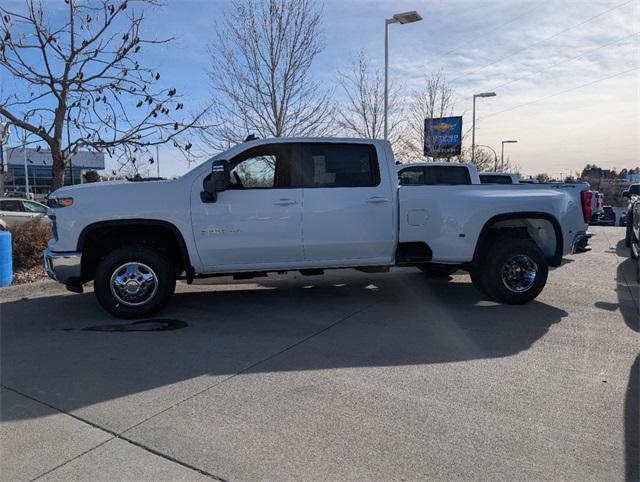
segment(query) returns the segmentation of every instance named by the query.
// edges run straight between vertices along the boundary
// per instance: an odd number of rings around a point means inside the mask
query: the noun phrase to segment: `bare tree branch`
[[[423,87],[413,92],[406,112],[407,122],[406,128],[403,136],[401,149],[404,155],[418,160],[424,158],[425,133],[424,128],[425,119],[452,116],[454,108],[454,89],[447,81],[443,73],[439,72],[425,77]],[[433,139],[426,139],[427,143],[433,144]],[[459,160],[459,158],[450,158],[444,160]]]
[[[338,73],[337,81],[340,91],[345,95],[345,100],[339,103],[336,112],[337,125],[341,132],[349,136],[376,139],[382,138],[384,134],[384,78],[381,70],[372,70],[363,51],[360,51],[352,62],[350,70]],[[401,115],[399,89],[391,84],[389,91],[388,111],[389,123],[388,136],[390,141],[395,144],[400,139]]]
[[[143,47],[166,44],[173,39],[144,39],[140,37],[140,29],[145,20],[145,9],[157,6],[156,0],[100,0],[84,3],[68,0],[68,18],[54,25],[45,14],[43,1],[25,0],[25,12],[12,12],[0,6],[0,66],[9,72],[18,86],[17,92],[0,97],[0,114],[19,127],[39,137],[51,149],[53,160],[53,190],[63,185],[65,165],[73,155],[81,149],[105,152],[119,161],[121,167],[135,172],[148,162],[154,162],[149,146],[171,142],[185,152],[191,148],[191,142],[178,140],[191,129],[205,127],[201,122],[203,112],[193,114],[184,112],[184,104],[174,88],[160,86],[160,73],[150,67],[141,65],[139,53]]]
[[[314,0],[236,0],[218,28],[215,41],[210,48],[211,62],[210,74],[213,102],[211,117],[218,126],[208,131],[205,140],[219,150],[241,141],[249,134],[268,137],[321,135],[329,132],[332,127],[330,122],[331,114],[330,92],[324,92],[318,84],[310,79],[310,67],[322,48],[320,37],[321,13]]]

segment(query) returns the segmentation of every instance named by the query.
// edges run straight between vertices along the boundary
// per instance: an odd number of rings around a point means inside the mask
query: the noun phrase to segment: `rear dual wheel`
[[[524,304],[536,298],[545,286],[548,274],[548,264],[546,258],[540,249],[532,240],[524,239],[507,239],[498,239],[483,255],[481,263],[472,269],[470,274],[475,287],[491,298],[506,304]]]

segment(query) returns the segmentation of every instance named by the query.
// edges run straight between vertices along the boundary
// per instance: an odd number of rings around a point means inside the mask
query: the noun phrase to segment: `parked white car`
[[[390,143],[380,140],[321,138],[279,138],[244,142],[212,158],[177,180],[141,182],[120,181],[64,187],[54,192],[49,200],[56,237],[49,242],[44,261],[49,275],[80,293],[83,283],[93,280],[96,297],[105,309],[116,316],[130,318],[151,316],[165,306],[174,291],[177,277],[190,283],[196,278],[227,274],[244,278],[291,270],[314,275],[331,268],[355,268],[367,272],[388,270],[390,266],[415,266],[429,273],[431,267],[445,265],[469,270],[474,285],[489,297],[504,303],[519,304],[533,300],[545,286],[549,265],[556,267],[585,235],[588,221],[582,194],[588,187],[587,183],[561,186],[447,185],[400,185]]]
[[[0,198],[0,230],[6,230],[12,228],[17,225],[36,219],[40,219],[44,222],[48,222],[47,213],[47,206],[35,201],[18,198]]]

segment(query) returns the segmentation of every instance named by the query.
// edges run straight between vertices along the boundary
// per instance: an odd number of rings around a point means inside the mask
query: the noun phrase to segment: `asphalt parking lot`
[[[474,290],[467,275],[457,273],[449,280],[430,279],[415,269],[399,269],[379,276],[340,270],[321,277],[285,276],[239,282],[218,279],[193,286],[181,285],[170,306],[161,316],[171,322],[136,325],[114,319],[101,310],[91,293],[71,294],[52,282],[1,290],[1,479],[6,480],[199,480],[213,477],[226,480],[361,479],[379,480],[420,479],[535,479],[618,480],[639,478],[639,299],[634,264],[623,245],[624,228],[593,228],[592,252],[568,257],[564,266],[551,272],[548,285],[537,301],[525,306],[502,306],[486,300]]]

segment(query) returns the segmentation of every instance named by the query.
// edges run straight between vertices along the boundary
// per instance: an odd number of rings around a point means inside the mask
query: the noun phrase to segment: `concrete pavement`
[[[638,479],[638,403],[639,303],[634,262],[626,257],[621,228],[593,228],[592,253],[570,256],[562,267],[551,272],[546,289],[536,301],[523,307],[502,306],[486,300],[472,288],[467,275],[457,273],[449,281],[430,279],[415,269],[398,269],[389,274],[372,275],[340,270],[321,277],[277,276],[256,282],[230,282],[224,279],[191,286],[181,285],[169,308],[157,318],[180,320],[189,326],[171,331],[85,331],[89,328],[129,324],[110,317],[100,309],[92,294],[74,295],[51,283],[0,290],[1,382],[0,476],[3,480],[52,479],[76,480],[325,479]]]

